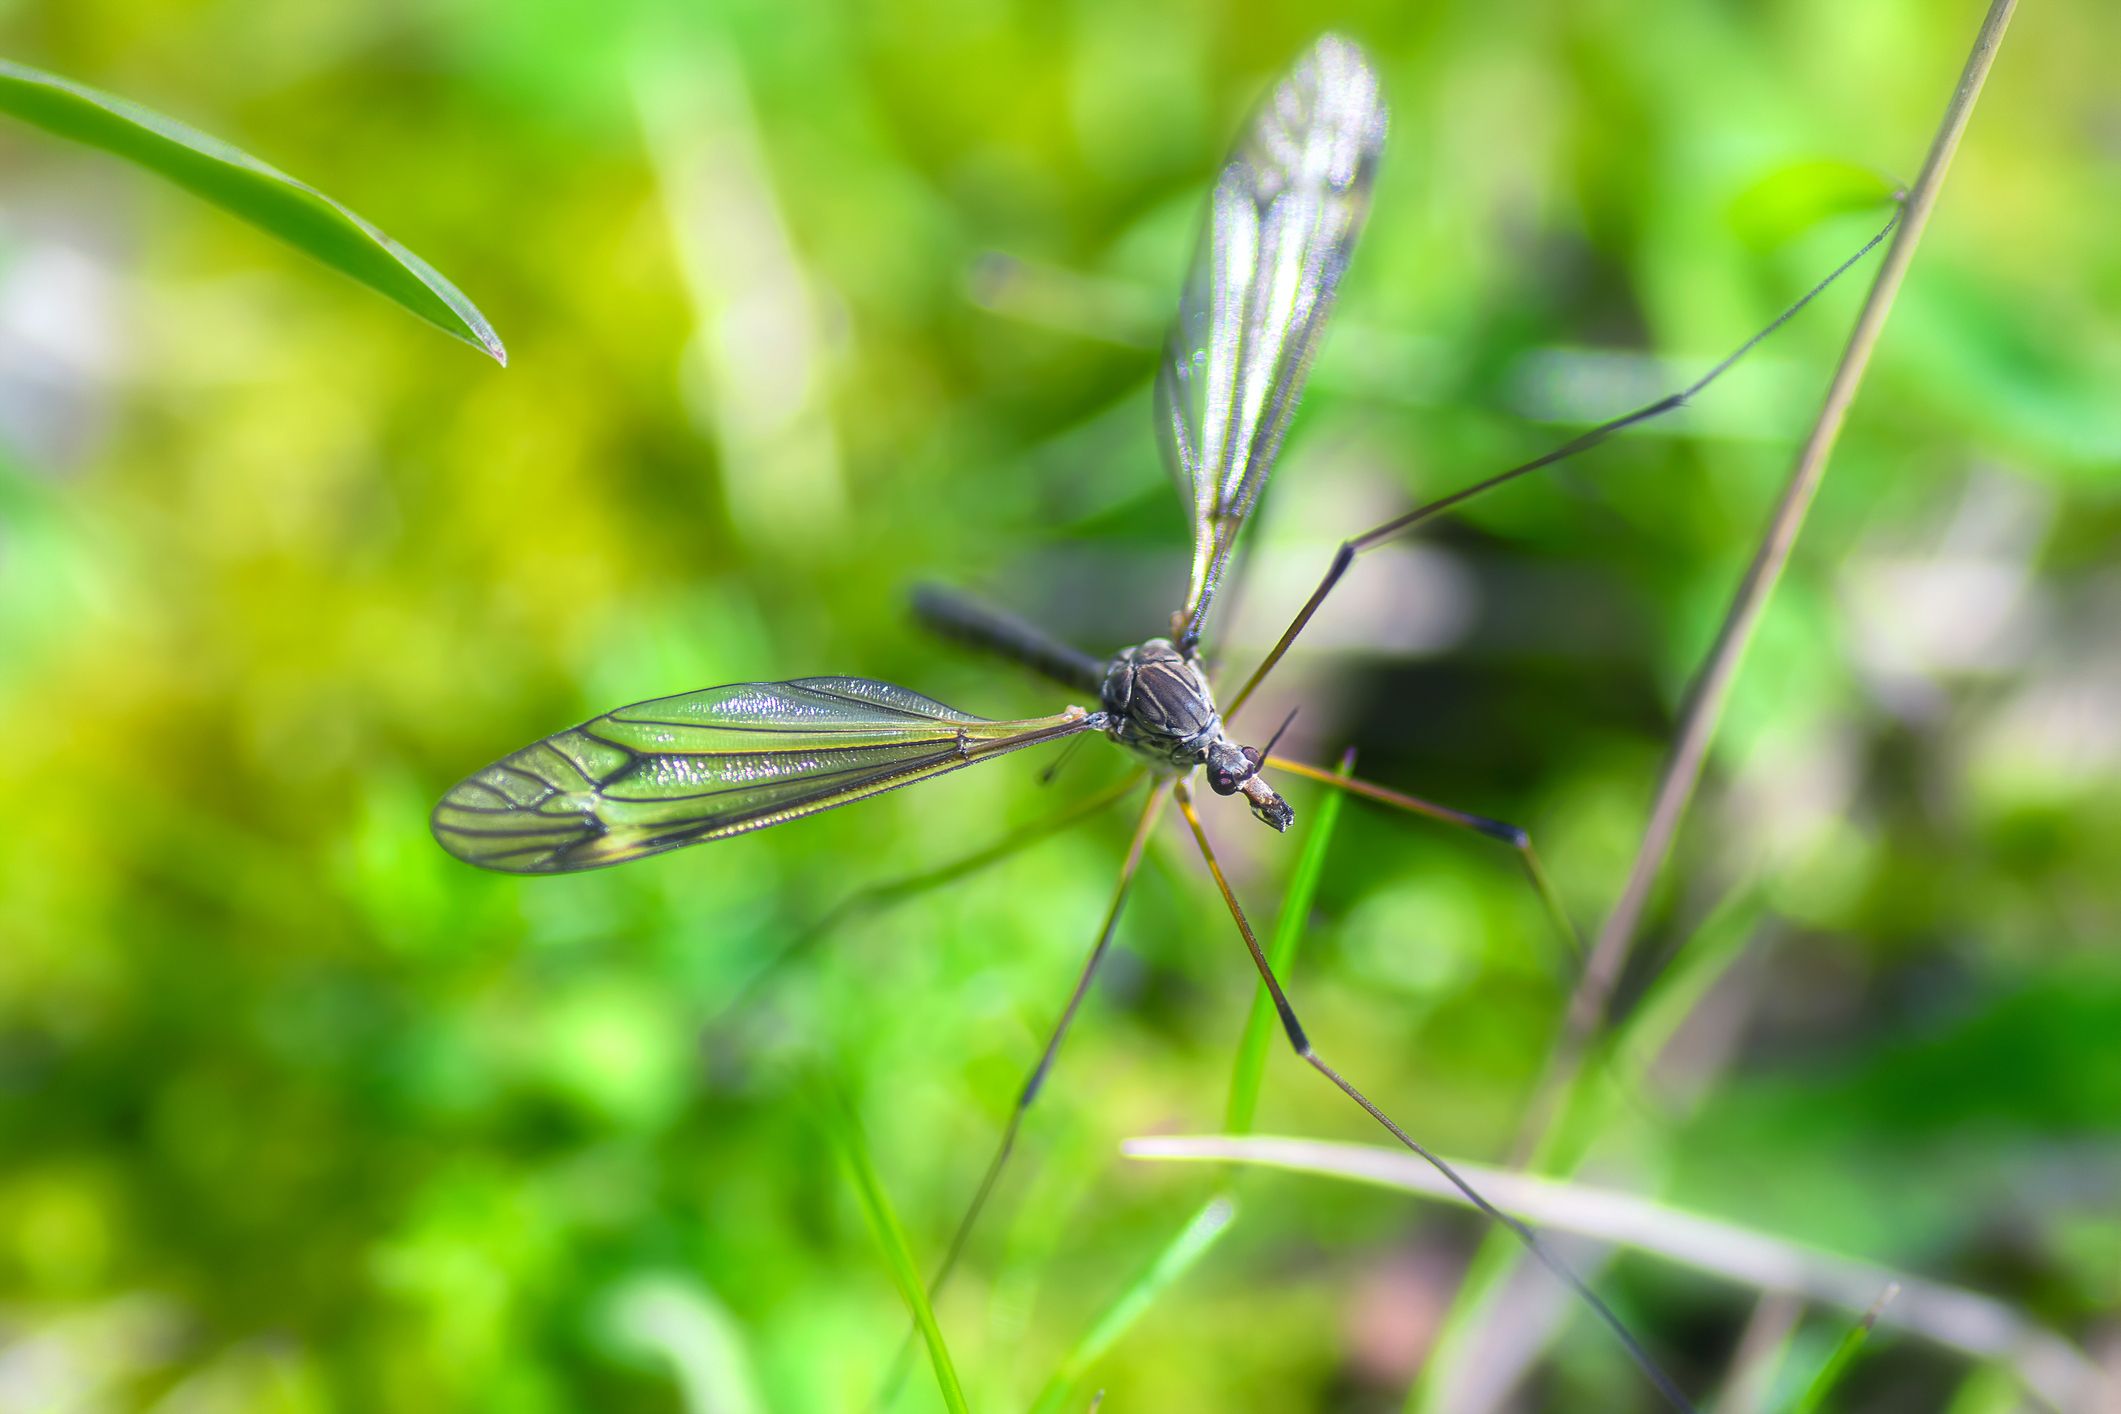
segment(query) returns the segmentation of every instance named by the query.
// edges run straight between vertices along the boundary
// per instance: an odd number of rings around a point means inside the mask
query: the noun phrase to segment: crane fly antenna
[[[1269,739],[1265,746],[1259,749],[1260,756],[1263,760],[1272,753],[1294,720],[1300,708],[1292,708],[1283,721]]]
[[[1340,546],[1322,580],[1266,656],[1224,709],[1225,721],[1232,720],[1297,639],[1357,556],[1389,541],[1417,525],[1494,488],[1595,447],[1620,432],[1685,406],[1824,292],[1887,238],[1902,218],[1896,194],[1895,209],[1882,228],[1824,278],[1695,381],[1679,391],[1589,429],[1544,454],[1433,501],[1349,539]]]
[[[1497,1208],[1447,1161],[1418,1142],[1315,1050],[1218,862],[1186,787],[1181,782],[1173,786],[1174,797],[1269,993],[1294,1052],[1362,1108],[1403,1146],[1433,1167],[1483,1215],[1510,1230],[1541,1265],[1583,1300],[1621,1343],[1639,1369],[1674,1408],[1692,1414],[1694,1406],[1610,1308],[1561,1258],[1556,1255],[1530,1226]]]

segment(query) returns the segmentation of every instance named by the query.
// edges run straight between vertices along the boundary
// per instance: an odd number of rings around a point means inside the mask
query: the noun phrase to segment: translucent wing
[[[980,760],[1101,726],[1103,717],[1074,708],[1053,717],[989,722],[892,684],[858,678],[820,677],[785,682],[735,684],[638,703],[548,737],[485,768],[448,791],[432,814],[432,830],[447,852],[468,863],[513,873],[558,873],[604,866],[689,844],[759,829],[937,776]]]
[[[1157,417],[1166,460],[1194,503],[1195,547],[1186,615],[1189,635],[1197,637],[1229,550],[1271,469],[1364,216],[1387,121],[1375,74],[1356,45],[1331,34],[1324,36],[1271,93],[1230,155],[1214,190],[1207,225],[1187,282],[1157,382]]]

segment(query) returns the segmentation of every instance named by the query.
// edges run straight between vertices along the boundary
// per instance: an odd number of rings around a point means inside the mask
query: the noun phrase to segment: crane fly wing
[[[943,774],[987,758],[1098,727],[1103,719],[1075,708],[1051,717],[1009,721],[980,719],[896,685],[851,677],[815,677],[786,682],[734,684],[637,703],[555,734],[480,770],[447,792],[432,814],[433,834],[448,852],[467,863],[511,873],[559,873],[605,866],[689,844],[760,829]]]
[[[1330,33],[1322,38],[1267,97],[1223,166],[1157,379],[1157,419],[1166,461],[1191,500],[1196,541],[1185,618],[1197,635],[1228,553],[1271,469],[1364,217],[1387,122],[1376,76],[1359,47]]]

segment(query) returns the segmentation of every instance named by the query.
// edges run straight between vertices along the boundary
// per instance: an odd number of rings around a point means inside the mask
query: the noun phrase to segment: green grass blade
[[[1890,1283],[1863,1317],[1845,1333],[1806,1391],[1791,1407],[1791,1414],[1815,1414],[1825,1406],[1825,1400],[1847,1371],[1874,1328],[1883,1309],[1900,1291],[1899,1283]]]
[[[1559,1178],[1573,1174],[1598,1141],[1626,1128],[1628,1096],[1641,1093],[1649,1068],[1705,996],[1744,956],[1759,921],[1759,900],[1752,888],[1733,888],[1690,938],[1675,963],[1618,1032],[1594,1048],[1585,1064],[1569,1079],[1529,1169]],[[1482,1241],[1445,1316],[1427,1361],[1409,1389],[1404,1407],[1408,1414],[1432,1414],[1443,1406],[1446,1391],[1457,1387],[1463,1362],[1477,1358],[1478,1337],[1526,1254],[1510,1234],[1491,1231]]]
[[[1061,1409],[1081,1374],[1123,1336],[1160,1294],[1192,1267],[1225,1233],[1235,1217],[1235,1202],[1224,1192],[1209,1198],[1165,1248],[1119,1295],[1062,1362],[1034,1405],[1034,1414],[1050,1414]],[[1314,900],[1344,793],[1333,789],[1324,794],[1301,851],[1267,954],[1278,975],[1284,974],[1293,959]],[[1263,982],[1258,988],[1234,1064],[1224,1126],[1229,1134],[1246,1134],[1253,1124],[1269,1046],[1276,1022]],[[1337,770],[1344,777],[1352,771],[1353,752],[1347,753]]]
[[[1323,794],[1293,874],[1267,952],[1276,975],[1285,979],[1313,904],[1335,824],[1345,798],[1345,792],[1331,788]],[[1257,988],[1234,1065],[1223,1131],[1233,1135],[1249,1133],[1254,1123],[1267,1051],[1278,1023],[1264,981]],[[1351,774],[1355,755],[1351,751],[1344,755],[1336,773],[1344,778]]]
[[[1178,1234],[1116,1298],[1064,1358],[1033,1407],[1033,1414],[1052,1414],[1066,1407],[1071,1389],[1084,1372],[1126,1333],[1162,1292],[1188,1272],[1227,1230],[1235,1216],[1235,1202],[1222,1194],[1208,1200]]]
[[[59,136],[104,150],[161,176],[249,222],[363,284],[505,364],[506,350],[488,320],[457,288],[430,265],[352,211],[312,187],[219,140],[131,102],[11,61],[0,60],[0,110]]]
[[[826,1123],[892,1276],[926,1344],[944,1402],[952,1414],[966,1414],[965,1397],[927,1293],[926,1284],[909,1251],[904,1234],[873,1163],[857,1116],[845,1100],[835,1093],[828,1097]]]
[[[1062,1362],[1034,1405],[1034,1414],[1052,1414],[1061,1409],[1082,1373],[1121,1337],[1161,1293],[1192,1267],[1225,1233],[1235,1217],[1235,1202],[1224,1192],[1209,1198],[1165,1248],[1119,1295]],[[1344,793],[1331,789],[1323,796],[1300,855],[1267,953],[1279,975],[1292,961],[1310,911]],[[1267,1049],[1276,1023],[1263,982],[1258,988],[1233,1069],[1225,1123],[1226,1133],[1248,1133],[1255,1116]],[[1353,768],[1352,751],[1343,760],[1338,772],[1345,777]]]

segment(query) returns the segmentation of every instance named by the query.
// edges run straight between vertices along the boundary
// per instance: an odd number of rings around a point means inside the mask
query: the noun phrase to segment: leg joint
[[[1487,837],[1506,844],[1521,853],[1530,849],[1532,836],[1524,828],[1504,822],[1471,815],[1465,817],[1470,828]]]

